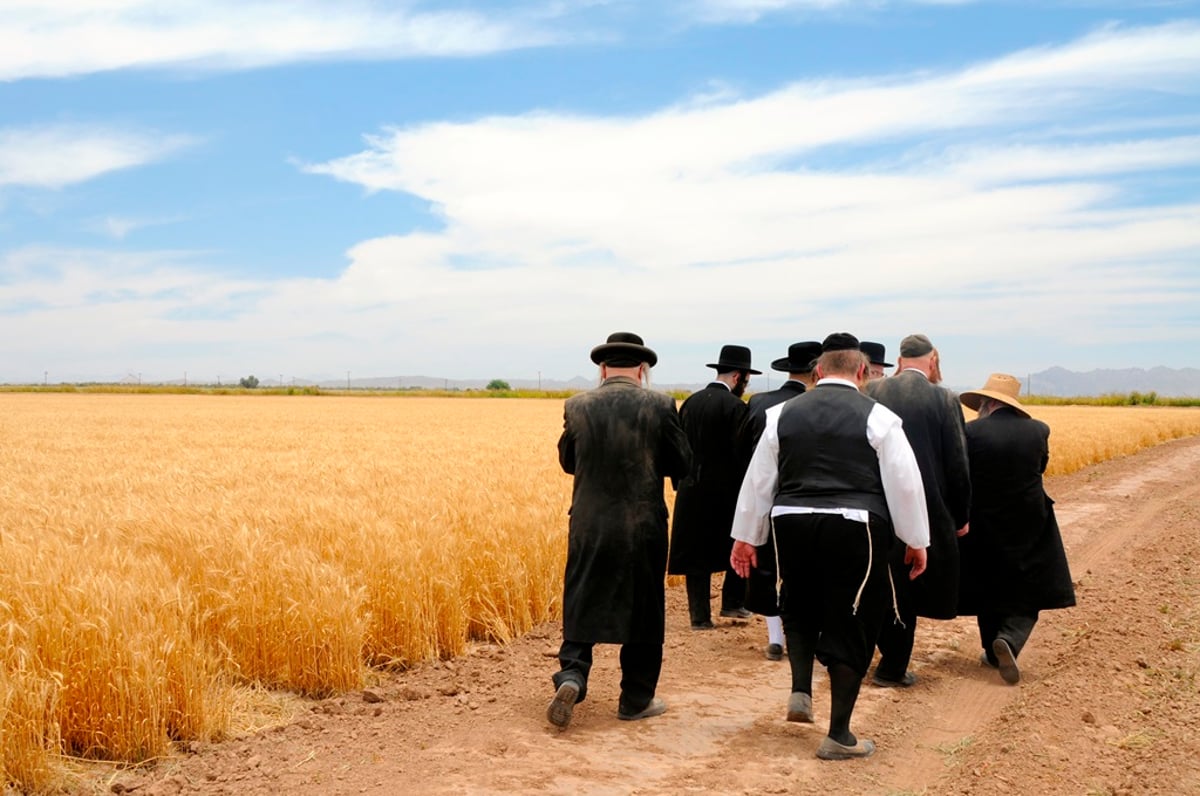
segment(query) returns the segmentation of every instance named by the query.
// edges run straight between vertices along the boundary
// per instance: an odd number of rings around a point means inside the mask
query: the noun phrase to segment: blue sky
[[[857,2],[833,0],[549,0],[522,2],[0,0],[0,381],[231,380],[252,373],[274,380],[421,375],[451,378],[553,379],[592,374],[587,352],[614,330],[638,331],[659,354],[658,382],[702,382],[722,343],[749,344],[762,371],[793,342],[844,330],[895,348],[903,335],[921,330],[940,348],[948,383],[977,386],[994,370],[1023,375],[1054,365],[1075,369],[1197,365],[1200,346],[1200,2]]]

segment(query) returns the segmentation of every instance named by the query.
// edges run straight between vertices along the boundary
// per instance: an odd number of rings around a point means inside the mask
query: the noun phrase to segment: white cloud
[[[1020,53],[955,73],[796,84],[764,96],[680,106],[640,118],[600,118],[539,114],[393,129],[368,139],[365,151],[307,169],[378,190],[410,192],[432,202],[446,223],[443,233],[383,238],[357,246],[339,286],[352,294],[390,300],[432,326],[439,320],[425,309],[452,299],[465,336],[513,326],[505,317],[532,315],[594,329],[618,307],[654,321],[645,327],[661,339],[707,339],[714,318],[756,317],[757,334],[790,338],[798,316],[826,331],[849,312],[899,336],[913,318],[930,316],[930,295],[966,293],[965,312],[946,311],[962,331],[986,320],[1011,322],[1015,296],[1023,331],[1116,340],[1129,330],[1098,322],[1115,309],[1154,303],[1162,315],[1185,312],[1199,287],[1192,276],[1174,292],[1136,281],[1144,269],[1169,266],[1200,252],[1197,202],[1147,210],[1124,205],[1121,184],[1108,179],[1200,164],[1200,136],[1118,139],[1071,135],[1067,128],[1087,113],[1101,118],[1123,92],[1181,91],[1200,70],[1200,25],[1180,24],[1154,28],[1104,31],[1067,46]],[[887,158],[855,156],[853,148],[886,145]],[[1192,130],[1175,117],[1165,126]]]
[[[476,55],[548,44],[553,37],[515,12],[492,15],[472,11],[412,10],[409,4],[389,4],[359,0],[181,0],[168,3],[144,0],[6,0],[0,19],[0,81],[39,77],[58,77],[127,68],[166,67],[233,69],[329,58],[398,58]]]
[[[659,381],[696,381],[720,342],[788,341],[844,328],[887,342],[918,329],[930,333],[956,367],[953,384],[978,383],[1004,363],[973,359],[967,341],[985,340],[1047,365],[1063,362],[1045,343],[1108,346],[1133,340],[1200,343],[1195,311],[1200,293],[1200,197],[1191,195],[1145,208],[1126,192],[1128,183],[1172,169],[1197,169],[1200,131],[1172,102],[1144,107],[1170,112],[1125,129],[1112,108],[1133,94],[1143,101],[1156,92],[1198,91],[1187,79],[1200,72],[1200,25],[1107,31],[1063,47],[1025,52],[955,73],[890,76],[871,81],[799,83],[759,97],[687,102],[645,116],[597,118],[539,113],[399,128],[371,137],[362,151],[306,169],[379,191],[412,193],[431,202],[445,224],[439,230],[377,237],[350,248],[347,268],[334,278],[244,283],[167,252],[126,259],[98,252],[25,250],[0,262],[0,340],[46,339],[59,355],[84,361],[97,348],[136,351],[145,372],[158,355],[147,346],[205,341],[186,369],[217,371],[232,355],[264,357],[263,372],[312,375],[350,370],[382,376],[380,360],[395,357],[395,373],[568,376],[587,371],[586,350],[618,327],[639,331],[660,353]],[[14,348],[4,355],[40,375],[42,367]],[[90,330],[79,349],[70,347],[80,328]],[[759,362],[783,354],[755,348]]]
[[[91,221],[89,228],[101,234],[116,240],[123,240],[133,232],[144,228],[175,223],[181,219],[177,217],[164,217],[160,218],[142,217],[134,217],[112,215]]]
[[[158,161],[195,142],[192,138],[109,128],[68,125],[0,128],[0,187],[17,185],[47,188],[57,188],[95,178],[106,173]]]

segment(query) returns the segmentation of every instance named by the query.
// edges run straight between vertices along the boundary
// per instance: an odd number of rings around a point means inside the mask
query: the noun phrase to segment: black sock
[[[792,692],[801,692],[811,695],[814,663],[814,659],[817,634],[797,631],[784,632],[787,645],[787,653],[791,669],[792,684],[791,688]]]
[[[828,735],[839,743],[848,746],[854,746],[858,741],[849,728],[851,718],[861,684],[861,678],[853,669],[843,664],[834,664],[828,668],[830,684],[831,700],[830,726]]]

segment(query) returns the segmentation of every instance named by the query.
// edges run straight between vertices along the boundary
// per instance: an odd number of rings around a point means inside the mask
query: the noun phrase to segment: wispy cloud
[[[587,306],[599,307],[596,322],[613,307],[652,303],[659,339],[701,336],[713,315],[754,315],[769,306],[788,307],[755,327],[764,336],[794,328],[795,319],[844,316],[848,283],[879,329],[904,328],[921,299],[940,289],[967,291],[964,331],[985,317],[1011,321],[1012,305],[989,297],[1037,281],[1040,289],[1021,302],[1021,322],[1027,330],[1090,329],[1097,340],[1107,334],[1099,320],[1116,307],[1156,301],[1167,315],[1195,300],[1196,277],[1176,294],[1134,280],[1140,268],[1173,266],[1200,252],[1196,204],[1144,211],[1123,198],[1122,184],[1105,179],[1200,164],[1197,135],[1124,139],[1069,136],[1064,130],[1083,116],[1103,121],[1110,106],[1136,93],[1191,91],[1200,68],[1200,25],[1181,24],[1141,29],[1108,29],[1066,46],[1024,52],[957,72],[790,85],[768,95],[672,108],[640,118],[600,118],[539,114],[402,128],[371,137],[361,153],[308,167],[310,171],[380,190],[406,191],[435,203],[445,231],[378,239],[356,247],[338,287],[350,294],[400,302],[418,318],[436,299],[453,299],[478,324],[501,323],[500,312],[537,312],[580,320]],[[887,161],[865,154],[885,142]],[[1087,302],[1077,286],[1088,280]]]
[[[915,328],[969,342],[942,349],[963,382],[981,382],[995,363],[972,361],[969,340],[1001,340],[1009,350],[1039,351],[1047,340],[1101,345],[1200,338],[1195,308],[1200,305],[1200,200],[1193,193],[1145,206],[1136,189],[1140,182],[1200,167],[1200,129],[1174,99],[1196,97],[1200,66],[1200,25],[1183,23],[1149,28],[1107,29],[1060,47],[1035,49],[953,72],[890,75],[852,81],[797,82],[759,96],[684,99],[655,113],[619,117],[532,113],[398,127],[370,136],[360,152],[304,167],[308,172],[379,190],[417,195],[434,206],[441,227],[363,240],[348,251],[345,270],[330,279],[240,280],[168,251],[121,258],[105,252],[26,249],[0,259],[0,334],[44,334],[59,355],[84,361],[93,346],[145,348],[144,341],[206,341],[210,368],[235,345],[271,347],[271,370],[310,375],[315,367],[379,371],[379,350],[402,351],[407,372],[476,375],[503,361],[507,373],[577,373],[582,352],[615,328],[635,328],[657,346],[688,347],[746,329],[742,342],[790,340],[844,328],[892,341]],[[659,371],[666,380],[693,380],[698,365],[666,359]],[[90,329],[84,352],[73,350],[67,329]],[[1127,124],[1126,105],[1138,102],[1138,123]],[[219,308],[221,317],[197,317],[196,307]]]
[[[46,188],[57,188],[95,178],[106,173],[159,161],[179,150],[195,143],[195,139],[185,136],[155,134],[151,132],[76,125],[51,125],[45,126],[0,128],[0,186],[28,186]]]
[[[181,219],[177,217],[134,217],[113,215],[92,220],[89,225],[90,229],[115,240],[123,240],[136,230],[175,223]]]
[[[58,77],[128,68],[167,67],[198,69],[235,69],[310,60],[367,58],[378,59],[476,55],[548,44],[555,38],[535,17],[510,9],[504,13],[464,10],[422,10],[413,3],[385,4],[363,0],[186,0],[164,3],[153,0],[65,0],[49,3],[38,0],[7,0],[0,16],[0,81],[37,77]]]
[[[788,13],[803,13],[840,11],[857,13],[873,11],[889,5],[967,5],[977,0],[692,0],[680,4],[681,12],[704,23],[752,23],[773,14]]]

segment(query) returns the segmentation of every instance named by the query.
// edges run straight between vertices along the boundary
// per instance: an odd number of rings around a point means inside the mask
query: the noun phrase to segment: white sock
[[[769,616],[765,618],[768,631],[769,644],[777,644],[783,647],[784,641],[784,633],[782,620],[780,616]]]

